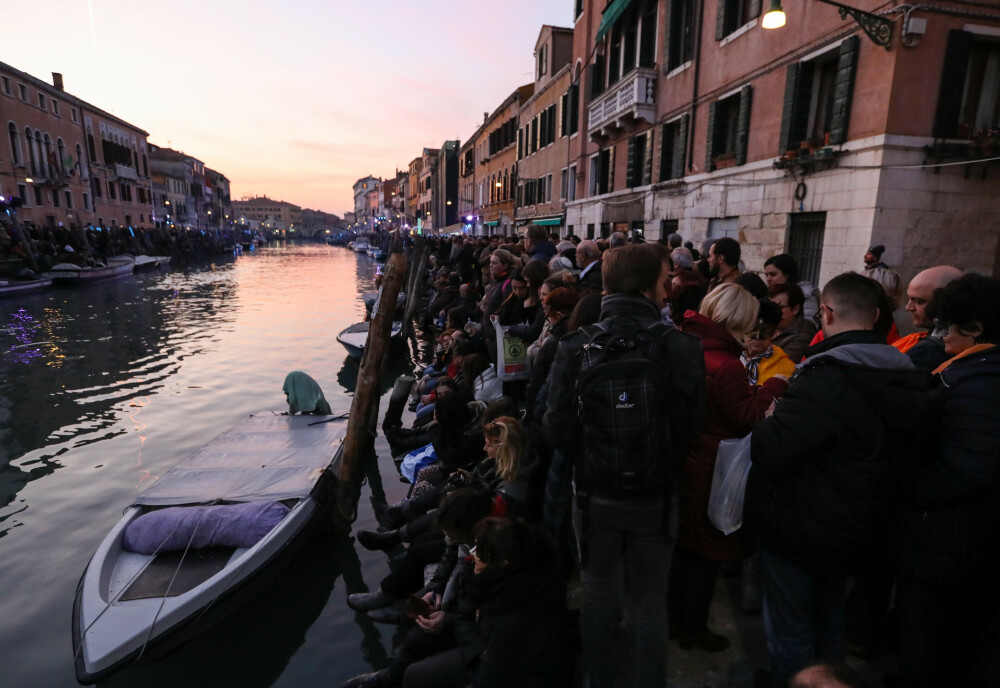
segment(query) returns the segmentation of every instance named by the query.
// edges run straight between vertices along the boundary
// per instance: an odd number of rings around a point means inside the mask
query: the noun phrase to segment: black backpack
[[[577,384],[578,416],[583,437],[582,463],[576,472],[578,485],[586,493],[619,498],[663,495],[675,471],[669,409],[671,389],[668,354],[662,339],[671,331],[665,324],[657,323],[645,328],[632,321],[612,320],[607,327],[602,324],[580,328],[587,340],[580,352],[580,366]]]

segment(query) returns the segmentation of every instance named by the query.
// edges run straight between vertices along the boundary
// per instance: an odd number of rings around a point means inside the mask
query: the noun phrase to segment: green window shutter
[[[560,101],[561,105],[561,115],[560,119],[561,129],[560,135],[564,137],[569,133],[568,121],[569,109],[569,100],[570,94],[568,92],[562,96]]]
[[[636,180],[637,176],[635,167],[636,141],[636,137],[634,136],[628,139],[627,167],[626,186],[631,188],[637,185]]]
[[[851,36],[841,43],[834,91],[833,110],[830,131],[829,142],[834,145],[843,143],[847,140],[849,121],[860,42],[859,36]]]
[[[611,146],[609,150],[608,175],[608,193],[614,192],[615,188],[614,182],[615,176],[615,158],[616,146]]]
[[[685,171],[685,162],[687,153],[689,122],[690,116],[686,114],[681,117],[678,123],[679,131],[677,137],[677,143],[674,148],[672,164],[672,178],[683,178]]]
[[[752,103],[752,87],[748,85],[742,88],[740,94],[740,105],[738,115],[735,158],[735,165],[742,165],[746,163],[747,155],[751,111]]]
[[[664,22],[662,26],[663,37],[663,48],[662,57],[663,73],[667,73],[671,70],[670,57],[670,47],[671,25],[672,11],[675,0],[671,0],[665,3],[664,16]]]
[[[672,146],[671,125],[665,123],[661,128],[661,147],[660,156],[659,179],[661,182],[672,178],[671,173],[672,170],[671,165],[674,153],[671,147]]]
[[[779,155],[792,148],[793,136],[793,125],[796,115],[796,102],[798,94],[798,85],[801,63],[796,62],[789,65],[786,71],[786,79],[779,144]]]
[[[652,163],[653,153],[654,129],[650,128],[646,134],[644,162],[642,176],[641,185],[647,185],[652,183]]]
[[[762,4],[762,0],[748,0],[749,4],[749,17],[752,19],[758,17],[761,13]]]
[[[949,32],[944,61],[936,113],[932,134],[936,138],[955,138],[959,136],[958,127],[972,44],[972,33],[954,29]]]
[[[709,105],[709,109],[707,121],[706,159],[706,171],[712,171],[715,169],[712,160],[715,154],[714,147],[716,115],[718,101],[712,101]]]
[[[722,39],[725,35],[725,20],[727,0],[718,0],[717,5],[717,19],[715,37],[717,41]]]

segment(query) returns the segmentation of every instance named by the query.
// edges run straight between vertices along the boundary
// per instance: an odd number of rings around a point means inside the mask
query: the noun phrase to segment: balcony
[[[592,102],[588,110],[588,130],[591,139],[596,141],[609,137],[617,131],[628,128],[637,120],[655,121],[656,115],[655,100],[656,70],[649,68],[637,68],[624,76],[621,80]]]
[[[118,178],[123,179],[128,179],[134,181],[138,179],[136,172],[133,168],[120,164],[114,164],[114,171]]]

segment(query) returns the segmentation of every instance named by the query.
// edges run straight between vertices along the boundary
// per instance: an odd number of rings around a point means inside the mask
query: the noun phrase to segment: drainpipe
[[[694,34],[695,38],[694,55],[694,80],[691,104],[691,111],[690,124],[688,128],[688,169],[693,170],[694,135],[697,113],[697,103],[699,95],[699,85],[701,60],[702,31],[704,7],[704,0],[697,0],[697,8]]]

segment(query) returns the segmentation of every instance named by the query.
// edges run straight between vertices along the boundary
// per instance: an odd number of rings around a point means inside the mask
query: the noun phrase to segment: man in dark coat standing
[[[575,473],[574,525],[581,548],[581,582],[582,586],[581,627],[583,651],[590,688],[613,688],[617,671],[611,649],[620,614],[620,570],[626,567],[631,588],[631,622],[635,648],[635,675],[632,685],[638,688],[662,688],[666,682],[666,648],[667,640],[666,577],[671,549],[668,527],[672,487],[668,478],[625,495],[606,484],[588,484],[583,439],[585,432],[578,414],[578,383],[583,349],[592,343],[584,331],[578,330],[560,340],[550,374],[544,429],[550,444],[573,462]],[[682,457],[689,439],[698,433],[704,416],[704,363],[698,338],[671,328],[659,326],[660,312],[666,304],[670,268],[663,248],[657,244],[630,244],[605,252],[603,266],[604,290],[600,328],[616,334],[624,326],[660,332],[658,344],[669,362],[668,403],[656,406],[663,427],[670,427],[670,441],[662,448],[656,476],[670,476],[669,465]],[[610,409],[607,423],[597,423],[603,433],[614,434]],[[654,379],[648,368],[642,368],[641,379]],[[590,442],[587,452],[601,451]],[[615,397],[621,402],[630,400],[624,395]]]
[[[776,406],[773,413],[754,429],[751,442],[752,467],[748,479],[745,523],[753,530],[758,540],[764,589],[764,619],[770,653],[773,686],[786,686],[790,677],[819,660],[836,663],[845,653],[844,606],[846,577],[881,552],[897,470],[906,448],[906,438],[913,434],[926,408],[926,374],[915,370],[909,358],[884,342],[885,338],[872,331],[878,315],[879,285],[857,273],[846,273],[832,279],[823,290],[820,307],[825,340],[806,350],[806,360],[798,366],[785,396]]]
[[[578,276],[578,287],[581,292],[596,292],[600,294],[603,290],[602,269],[601,250],[593,240],[583,240],[576,249],[576,259],[581,270]]]
[[[555,245],[549,240],[545,227],[538,225],[528,225],[525,236],[525,248],[529,256],[529,260],[541,260],[547,264],[558,252]]]

